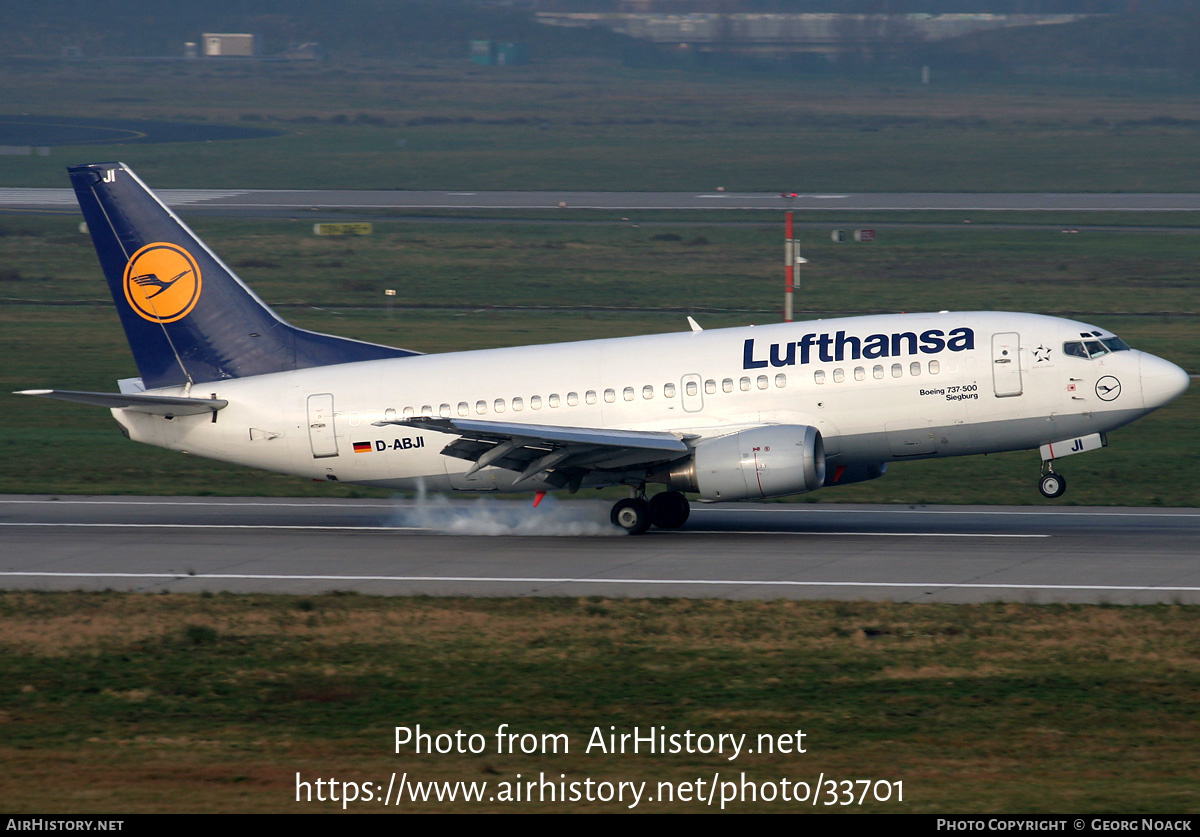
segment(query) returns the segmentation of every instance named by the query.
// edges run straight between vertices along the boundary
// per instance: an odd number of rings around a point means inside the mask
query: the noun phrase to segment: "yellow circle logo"
[[[201,291],[201,275],[195,259],[185,249],[173,244],[160,242],[149,244],[138,250],[128,262],[124,275],[124,293],[129,304],[138,315],[151,322],[170,323],[183,318],[194,308]]]

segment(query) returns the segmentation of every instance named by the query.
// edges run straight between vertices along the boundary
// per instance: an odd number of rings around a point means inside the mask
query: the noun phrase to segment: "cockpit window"
[[[1114,336],[1105,338],[1068,342],[1063,344],[1063,351],[1065,355],[1087,359],[1095,358],[1113,352],[1130,350],[1129,346],[1119,338]]]

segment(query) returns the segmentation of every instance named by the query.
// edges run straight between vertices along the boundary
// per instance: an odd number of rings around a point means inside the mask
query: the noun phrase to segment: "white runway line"
[[[1150,517],[1154,518],[1173,517],[1191,518],[1200,516],[1200,512],[1160,512],[1036,510],[1032,508],[1028,510],[990,510],[914,509],[898,508],[894,509],[876,508],[865,509],[824,507],[819,509],[812,509],[810,513],[874,514],[895,514],[912,515],[919,514],[985,516],[1055,516],[1078,517],[1098,516],[1103,517]],[[743,512],[771,514],[809,514],[809,510],[799,510],[792,508],[762,508],[748,505],[740,508],[705,508],[701,510],[706,514]]]
[[[69,505],[165,506],[169,507],[186,506],[250,508],[269,508],[273,507],[294,508],[340,508],[344,509],[371,508],[392,509],[398,506],[394,503],[358,503],[310,502],[257,502],[241,498],[232,498],[222,501],[168,500],[110,500],[76,499],[47,500],[39,499],[0,499],[0,504],[42,504],[54,506]]]
[[[972,509],[848,508],[829,506],[806,508],[768,508],[748,504],[738,507],[699,507],[692,510],[701,515],[731,513],[783,514],[807,515],[830,514],[887,514],[910,515],[1108,517],[1200,518],[1200,512],[1042,510],[1035,507],[1027,509]],[[333,508],[350,509],[369,508],[390,509],[414,507],[411,501],[393,502],[361,503],[256,501],[250,498],[231,498],[227,500],[152,500],[34,499],[0,499],[0,504],[97,505],[135,506],[140,505],[173,507],[178,506],[260,508]]]
[[[319,525],[305,524],[234,524],[152,523],[92,523],[70,522],[0,522],[0,527],[96,528],[193,529],[288,530],[318,530],[384,532],[417,531],[440,533],[444,530],[408,526]],[[676,531],[655,533],[683,536],[690,534],[718,534],[789,536],[898,537],[991,538],[1050,538],[1048,534],[887,532],[802,532],[765,530],[728,532],[723,530],[688,529]],[[512,536],[521,536],[518,532]]]
[[[260,530],[311,530],[396,532],[403,531],[431,531],[419,527],[391,526],[288,524],[219,524],[165,523],[91,523],[69,522],[0,522],[0,527],[32,527],[111,528],[180,529],[237,529]]]
[[[829,588],[833,587],[919,589],[995,589],[1018,590],[1140,592],[1200,592],[1199,587],[1035,584],[931,582],[881,582],[831,581],[761,580],[556,577],[390,576],[358,575],[312,575],[197,573],[121,573],[50,572],[33,571],[29,572],[0,572],[0,577],[20,578],[24,577],[73,579],[78,578],[106,578],[186,580],[258,580],[342,582],[473,583],[630,585],[634,584],[676,586],[688,585],[754,587],[768,586]]]
[[[971,538],[1051,538],[1050,534],[1032,533],[954,533],[932,532],[837,532],[770,530],[727,530],[692,528],[681,530],[657,534],[723,534],[740,536],[747,535],[833,536],[838,537],[918,537]]]

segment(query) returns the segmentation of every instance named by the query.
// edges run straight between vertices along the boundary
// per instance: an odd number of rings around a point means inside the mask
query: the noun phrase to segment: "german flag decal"
[[[372,451],[372,446],[370,442],[353,442],[353,449],[355,453],[364,453]]]

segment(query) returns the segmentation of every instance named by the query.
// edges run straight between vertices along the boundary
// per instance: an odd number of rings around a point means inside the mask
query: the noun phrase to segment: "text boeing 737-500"
[[[120,382],[120,393],[32,390],[25,393],[109,407],[129,438],[161,447],[304,477],[394,488],[457,491],[533,491],[627,485],[634,495],[614,504],[611,520],[629,533],[683,526],[690,510],[685,491],[705,502],[769,498],[878,478],[892,461],[1040,448],[1042,493],[1053,498],[1066,489],[1054,460],[1106,445],[1105,434],[1168,403],[1186,390],[1189,377],[1176,364],[1131,348],[1109,331],[1073,320],[1023,313],[961,312],[885,315],[430,355],[298,329],[281,320],[122,163],[75,166],[68,170],[141,376]],[[667,486],[647,500],[646,485]]]

